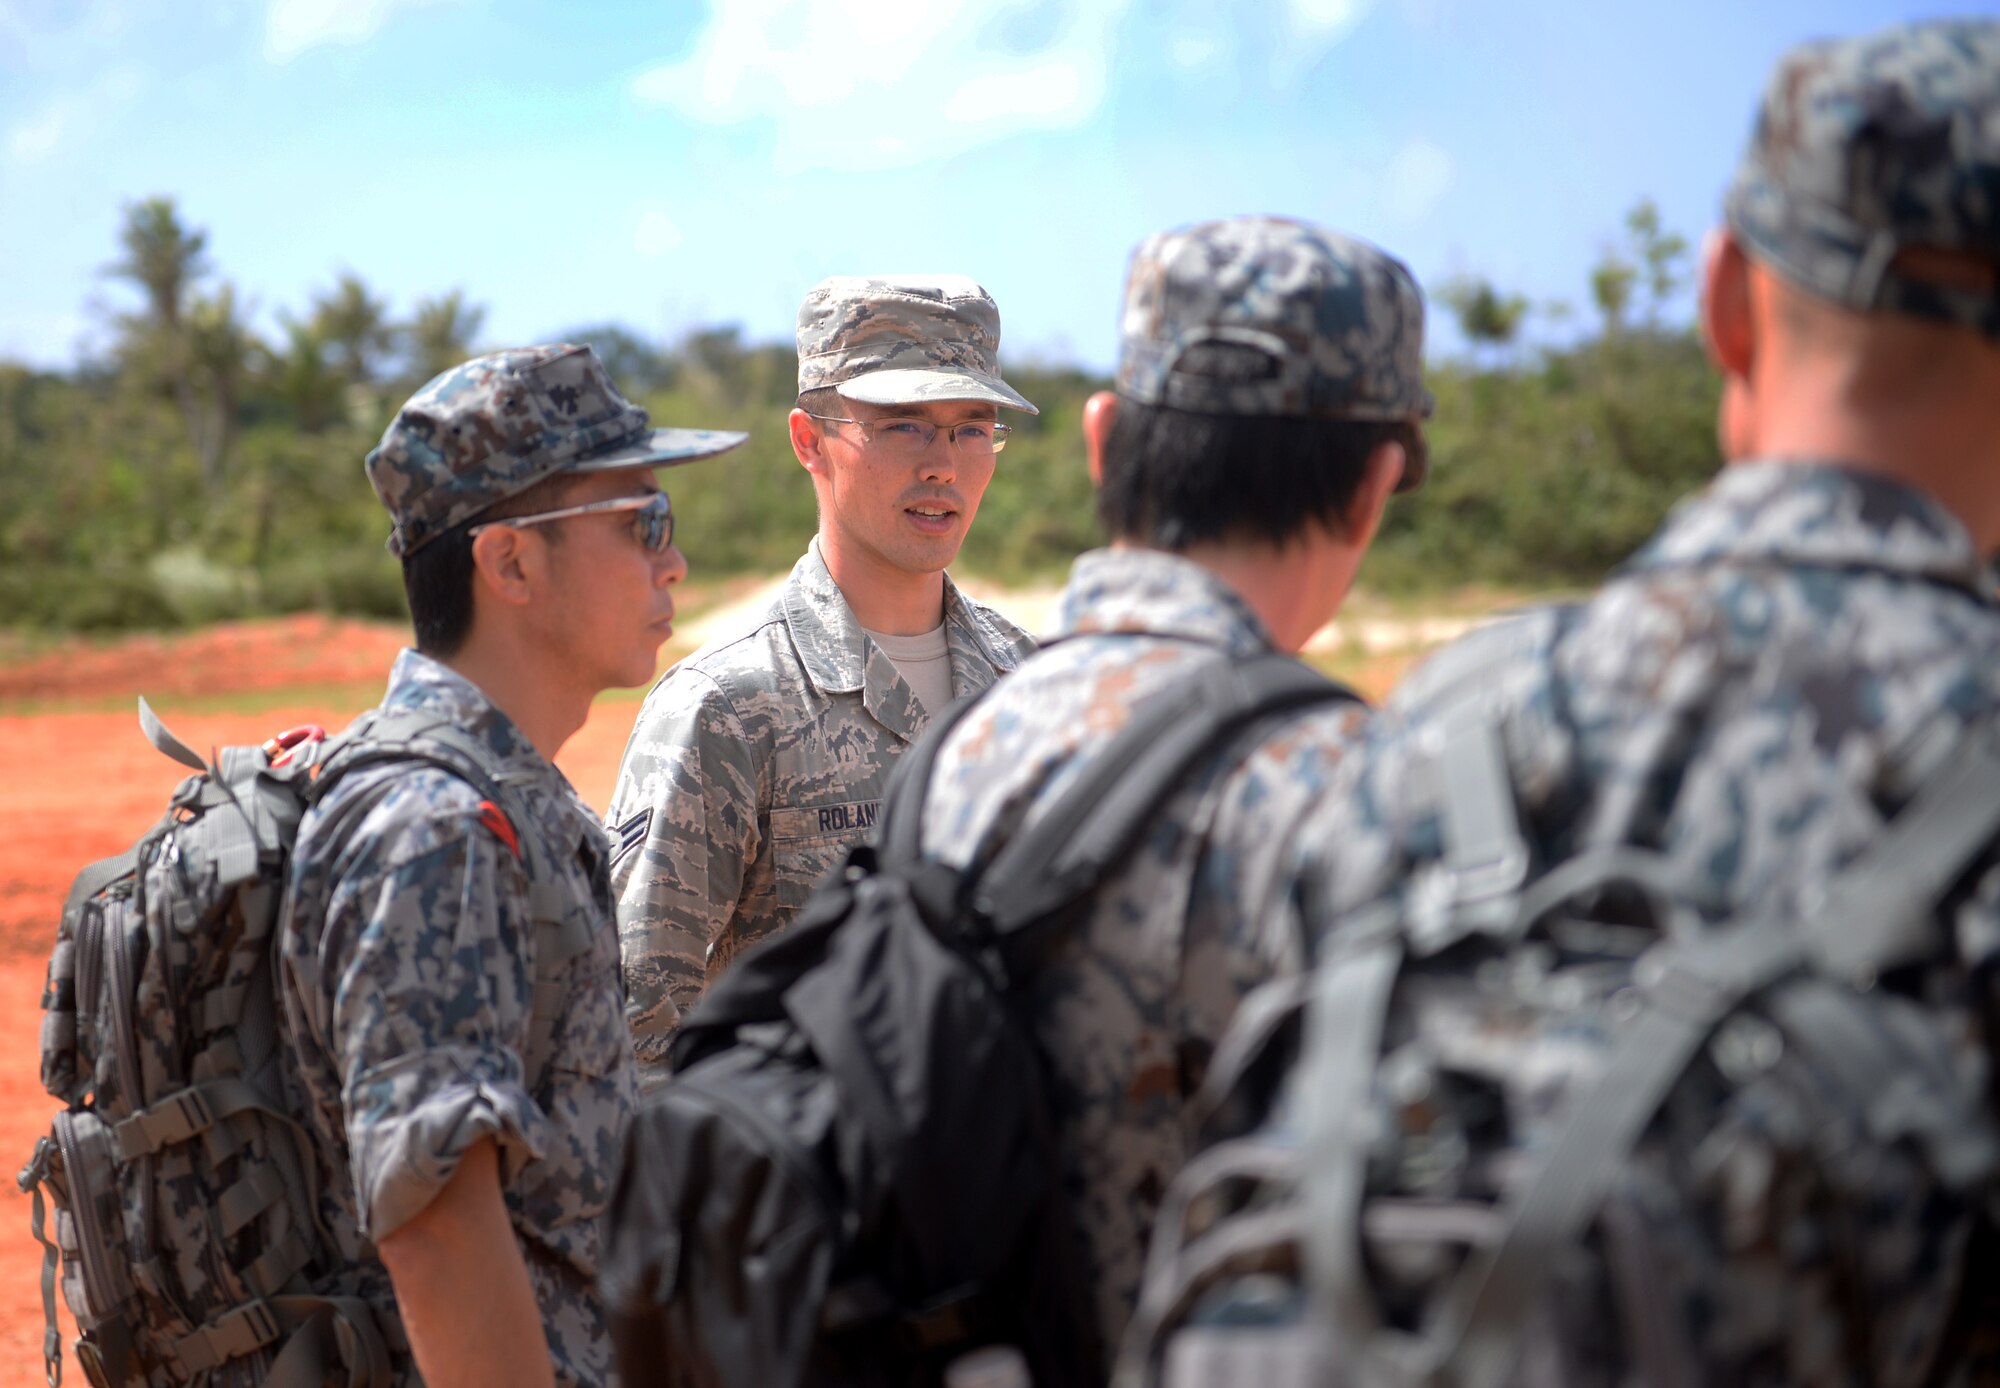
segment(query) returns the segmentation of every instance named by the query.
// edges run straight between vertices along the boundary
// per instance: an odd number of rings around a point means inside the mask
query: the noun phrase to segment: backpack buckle
[[[54,1140],[45,1134],[37,1142],[30,1159],[17,1175],[17,1187],[24,1194],[33,1190],[44,1182],[49,1174],[51,1157],[55,1147]]]

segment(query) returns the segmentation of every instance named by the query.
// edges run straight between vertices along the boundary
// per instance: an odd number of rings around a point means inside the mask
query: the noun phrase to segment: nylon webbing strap
[[[1515,897],[1528,872],[1529,854],[1521,831],[1500,728],[1484,709],[1463,708],[1443,726],[1435,764],[1439,787],[1444,870],[1448,872],[1454,909],[1482,923],[1511,922]]]
[[[1290,658],[1272,654],[1239,663],[1217,659],[1180,687],[1145,702],[1121,731],[1094,753],[1072,789],[996,855],[984,878],[999,884],[983,905],[1003,937],[1093,890],[1121,861],[1155,811],[1196,766],[1220,752],[1233,734],[1264,717],[1315,703],[1356,697],[1349,691]]]
[[[1150,1367],[1163,1350],[1162,1330],[1180,1320],[1189,1305],[1218,1277],[1234,1271],[1277,1271],[1257,1256],[1259,1248],[1269,1250],[1274,1260],[1293,1247],[1297,1213],[1292,1203],[1282,1201],[1257,1215],[1245,1213],[1219,1222],[1191,1239],[1189,1211],[1225,1187],[1251,1185],[1266,1189],[1294,1184],[1300,1172],[1297,1153],[1258,1141],[1236,1140],[1209,1148],[1193,1156],[1169,1184],[1155,1219],[1139,1296],[1125,1339],[1128,1349],[1141,1349]],[[1246,1218],[1258,1221],[1254,1233],[1233,1236],[1231,1228]]]
[[[460,726],[428,710],[394,709],[368,714],[344,735],[344,748],[328,761],[337,770],[333,778],[323,776],[315,791],[322,796],[333,780],[365,765],[406,760],[435,766],[467,782],[517,820],[520,808],[491,749]],[[569,917],[569,901],[545,859],[539,834],[519,833],[523,871],[528,881],[527,908],[536,929],[536,974],[531,995],[531,1010],[522,1060],[525,1077],[532,1085],[548,1064],[556,1030],[570,995],[560,975],[569,962],[591,948],[592,938],[587,922]]]
[[[137,869],[141,849],[153,836],[149,834],[146,839],[117,855],[89,865],[80,872],[74,881],[65,902],[64,915],[68,916],[85,902],[115,881]]]
[[[1826,891],[1823,908],[1802,910],[1798,927],[1819,966],[1843,978],[1865,980],[1874,972],[1929,952],[1935,938],[1934,908],[1940,897],[2000,832],[2000,738],[1987,729],[1928,781],[1860,858],[1841,872]]]
[[[1976,1190],[2000,1164],[2000,1141],[1977,1098],[1962,1092],[1947,1056],[1922,1053],[1918,1039],[1881,1024],[1889,1020],[1846,984],[1810,975],[1774,989],[1764,1008],[1792,1043],[1816,1059],[1828,1082],[1844,1092],[1846,1107],[1861,1114],[1872,1137],[1886,1145],[1913,1139],[1923,1150],[1936,1174],[1954,1191]]]
[[[1350,1344],[1367,1344],[1380,1327],[1377,1307],[1366,1281],[1361,1224],[1373,1111],[1371,1088],[1393,985],[1404,954],[1402,937],[1388,920],[1373,924],[1356,922],[1357,935],[1322,965],[1316,995],[1307,1014],[1301,1073],[1295,1099],[1301,1106],[1308,1180],[1304,1192],[1308,1232],[1306,1258],[1326,1318]]]
[[[158,750],[172,759],[198,772],[209,770],[207,762],[168,730],[145,698],[141,696],[138,700],[138,710],[142,730],[150,743]]]
[[[898,758],[886,790],[878,836],[880,864],[885,867],[907,868],[921,860],[922,815],[934,766],[951,733],[995,686],[991,685],[948,705],[933,718],[917,741]]]
[[[59,1246],[46,1233],[42,1186],[48,1175],[48,1166],[53,1140],[45,1136],[39,1140],[30,1163],[20,1174],[17,1183],[31,1195],[31,1234],[44,1248],[40,1283],[45,1319],[43,1349],[45,1378],[51,1388],[58,1388],[61,1374],[61,1341],[55,1296],[56,1281],[60,1260]]]
[[[1758,922],[1685,943],[1666,943],[1643,958],[1634,973],[1648,1004],[1621,1037],[1599,1082],[1571,1101],[1566,1126],[1542,1164],[1507,1206],[1505,1234],[1496,1250],[1467,1264],[1439,1322],[1426,1337],[1439,1365],[1456,1360],[1463,1388],[1497,1388],[1511,1370],[1520,1348],[1519,1330],[1552,1255],[1577,1239],[1595,1214],[1622,1160],[1716,1022],[1743,999],[1799,965],[1804,957],[1796,935],[1777,924]]]
[[[298,1295],[260,1299],[235,1308],[174,1343],[173,1351],[186,1375],[196,1376],[285,1340],[263,1379],[268,1388],[383,1388],[389,1383],[389,1359],[370,1310],[357,1299]]]
[[[122,1160],[130,1162],[201,1133],[234,1114],[259,1109],[287,1122],[288,1116],[270,1108],[256,1088],[240,1077],[228,1077],[179,1090],[113,1125],[113,1136]]]

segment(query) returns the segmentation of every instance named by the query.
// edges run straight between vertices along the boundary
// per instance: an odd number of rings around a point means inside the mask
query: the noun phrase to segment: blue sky
[[[130,293],[103,278],[125,202],[171,194],[265,330],[350,269],[404,313],[418,298],[457,287],[489,308],[485,346],[527,342],[607,319],[667,340],[699,325],[739,322],[753,340],[788,338],[799,298],[823,274],[942,270],[970,273],[992,289],[1004,314],[1003,358],[1111,363],[1123,263],[1137,239],[1162,227],[1244,211],[1298,215],[1371,238],[1405,258],[1429,289],[1456,273],[1479,273],[1534,300],[1587,305],[1587,272],[1642,195],[1692,240],[1712,221],[1772,60],[1802,37],[1865,31],[1921,12],[1886,0],[1680,0],[1672,5],[1575,0],[761,0],[547,4],[490,0],[0,0],[0,358],[63,366],[101,342]]]

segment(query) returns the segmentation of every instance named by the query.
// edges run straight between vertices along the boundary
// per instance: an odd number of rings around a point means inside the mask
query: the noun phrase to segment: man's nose
[[[676,544],[670,544],[664,553],[658,557],[655,563],[655,585],[662,586],[679,582],[685,578],[688,572],[688,566],[685,556]]]
[[[959,461],[957,448],[951,437],[951,430],[940,426],[920,457],[920,472],[923,478],[948,481],[954,476]]]

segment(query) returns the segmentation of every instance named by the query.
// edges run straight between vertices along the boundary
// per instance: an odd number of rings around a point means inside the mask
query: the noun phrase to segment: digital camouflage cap
[[[1039,410],[1001,379],[998,357],[1001,318],[994,300],[978,283],[963,275],[898,277],[832,276],[810,289],[798,314],[797,337],[799,393],[835,386],[847,398],[880,406],[931,401],[982,400],[1032,413]]]
[[[1203,413],[1385,421],[1422,419],[1431,413],[1434,402],[1422,383],[1423,296],[1403,263],[1367,242],[1289,219],[1246,217],[1204,223],[1151,236],[1132,255],[1122,318],[1118,392],[1135,401]]]
[[[1806,44],[1782,58],[1767,89],[1750,145],[1727,199],[1727,221],[1751,254],[1810,292],[1858,311],[1896,312],[1966,325],[2000,339],[2000,26],[1994,20],[1951,20],[1899,26],[1868,37]],[[1923,253],[1942,251],[1964,257],[1969,263],[1942,269]]]
[[[498,352],[472,359],[433,378],[402,407],[364,464],[371,484],[395,523],[387,546],[405,557],[442,533],[554,474],[671,465],[713,456],[745,442],[745,433],[689,429],[650,429],[648,411],[625,400],[589,346],[547,345]]]

